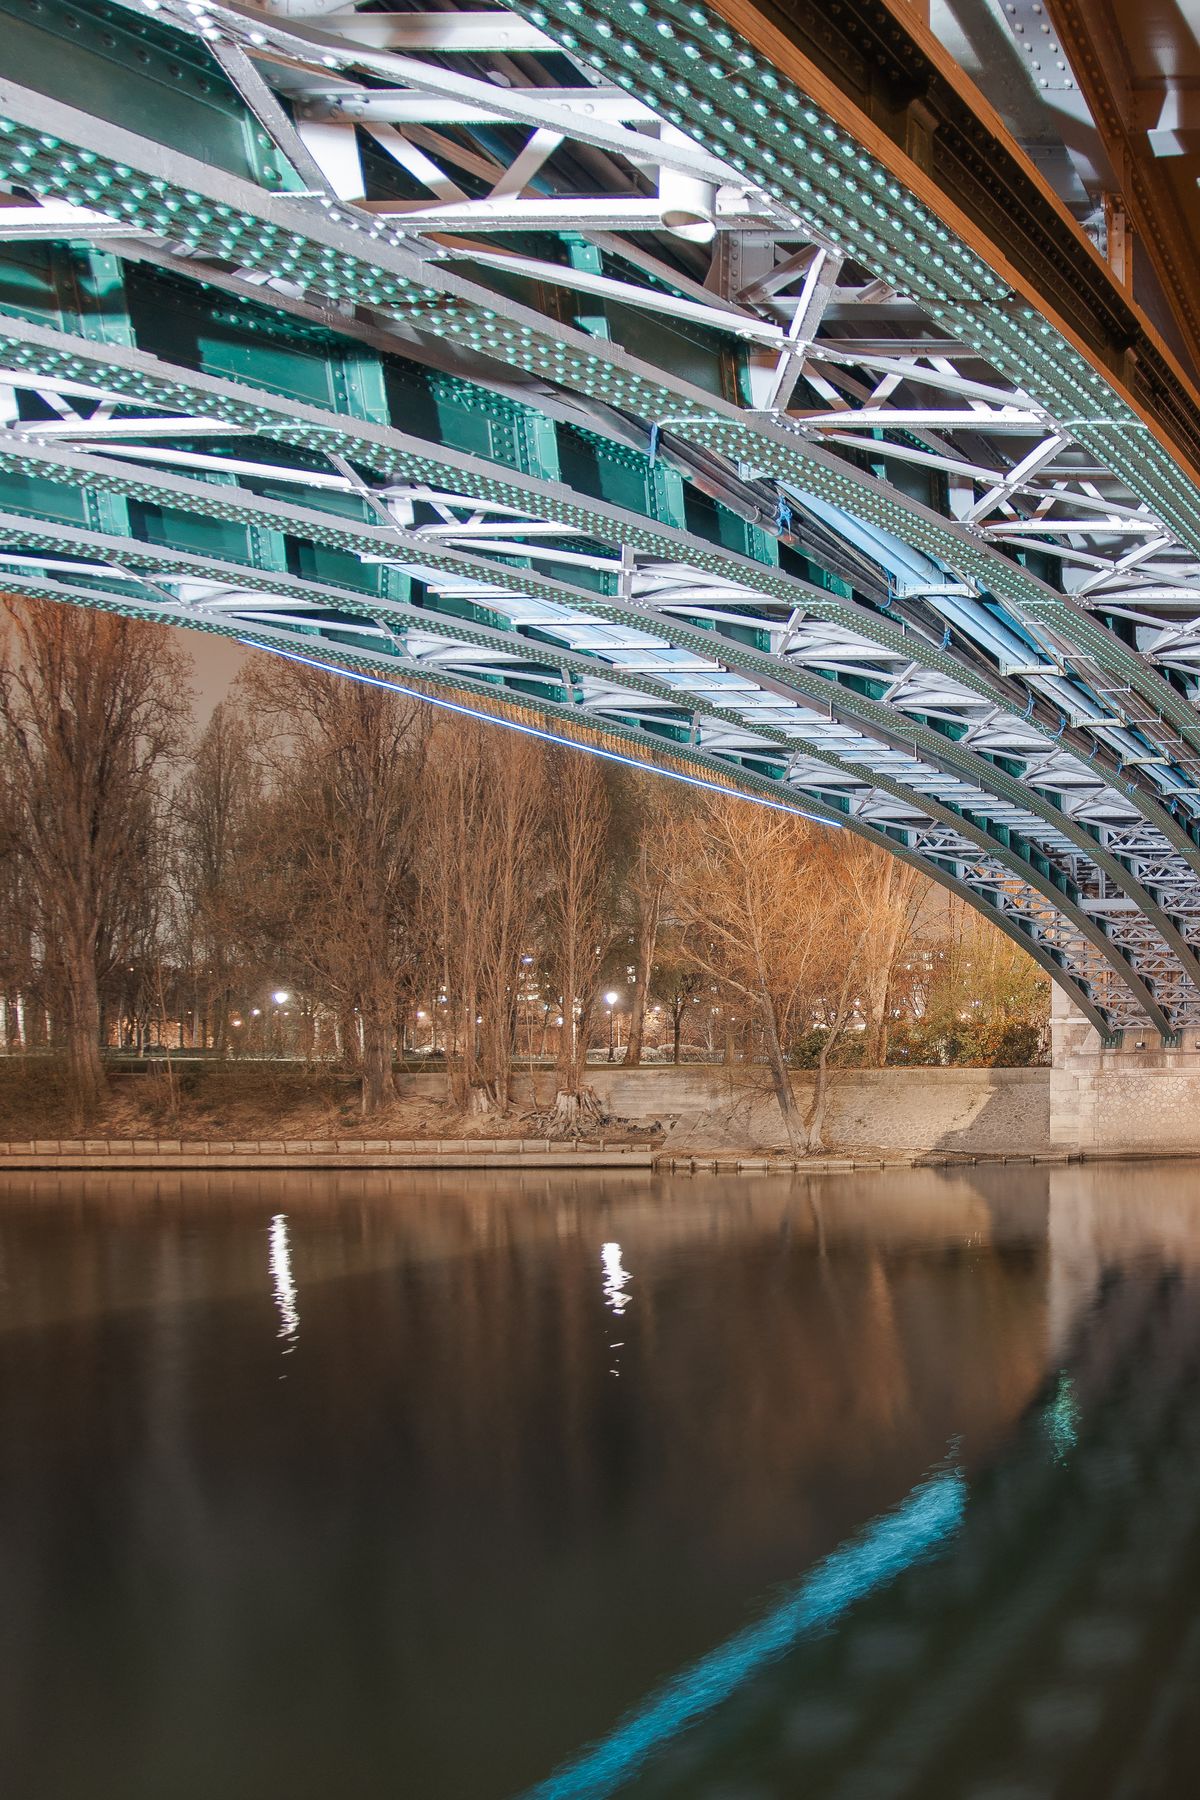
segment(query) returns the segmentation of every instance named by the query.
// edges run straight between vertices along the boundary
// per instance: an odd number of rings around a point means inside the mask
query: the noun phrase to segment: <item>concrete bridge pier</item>
[[[1052,1061],[1049,1116],[1053,1148],[1099,1155],[1126,1152],[1200,1153],[1200,1030],[1185,1032],[1178,1047],[1166,1048],[1156,1031],[1148,1027],[1143,1033],[1126,1032],[1119,1046],[1107,1046],[1087,1019],[1056,986],[1053,990],[1051,1021]]]

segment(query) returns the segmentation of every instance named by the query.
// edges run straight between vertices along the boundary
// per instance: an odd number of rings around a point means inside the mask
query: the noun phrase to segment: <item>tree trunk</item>
[[[481,1058],[475,1081],[481,1082],[489,1097],[491,1106],[503,1114],[509,1112],[512,1096],[512,1062],[516,1047],[517,1027],[517,1000],[511,984],[498,982],[492,979],[484,1003],[484,1022],[481,1032]]]
[[[364,1002],[362,1014],[363,1034],[362,1077],[362,1109],[364,1114],[373,1114],[396,1100],[396,1092],[393,1071],[393,1012],[389,996]]]
[[[600,1100],[594,1089],[581,1085],[576,1091],[559,1091],[556,1095],[554,1107],[544,1122],[548,1135],[577,1137],[589,1129],[598,1129],[603,1115]]]
[[[563,975],[562,1014],[564,1023],[561,1032],[556,1068],[556,1088],[560,1095],[579,1095],[583,1084],[582,1075],[585,1066],[590,1023],[589,1010],[578,992],[573,946],[568,944]]]
[[[569,969],[564,977],[561,1001],[563,1025],[560,1029],[558,1050],[556,1060],[556,1087],[561,1092],[570,1092],[575,1088],[576,1050],[578,1023],[575,1012],[576,996],[572,976]]]
[[[866,1035],[865,1058],[866,1066],[883,1067],[886,1062],[889,1034],[889,1013],[896,956],[895,943],[889,940],[886,965],[873,972],[868,981],[868,1029]],[[891,938],[896,938],[899,934],[893,933]]]
[[[637,948],[635,981],[624,1066],[639,1066],[642,1060],[647,1002],[656,946],[663,885],[659,883],[647,896],[641,912]]]
[[[760,999],[760,1011],[763,1022],[764,1047],[778,1104],[790,1147],[795,1151],[799,1148],[797,1137],[799,1123],[797,1106],[791,1084],[790,1075],[780,1040],[774,1005],[768,996]]]
[[[823,1127],[827,1109],[829,1085],[828,1056],[830,1041],[827,1037],[819,1053],[816,1069],[813,1097],[805,1123],[808,1152],[819,1154],[824,1151]]]
[[[593,1111],[598,1115],[599,1103],[593,1091],[586,1083],[587,1053],[594,1021],[596,998],[594,993],[586,999],[581,998],[574,987],[574,961],[568,961],[568,978],[564,985],[564,1030],[556,1071],[556,1089],[555,1114],[558,1122],[577,1135],[582,1126],[576,1122],[581,1117],[580,1108],[586,1115]],[[580,1015],[575,1019],[576,1005]]]
[[[352,1006],[346,1005],[340,1009],[337,1020],[337,1035],[340,1057],[347,1070],[355,1071],[359,1069],[362,1060],[359,1032],[359,1020]]]
[[[477,1104],[471,1100],[472,1093],[480,1084],[478,1050],[478,993],[472,986],[459,1000],[451,1077],[451,1095],[458,1110],[477,1110]]]
[[[640,1066],[642,1060],[646,1007],[646,992],[642,981],[639,957],[639,970],[631,1008],[624,1062],[627,1067]]]
[[[851,992],[854,968],[858,958],[859,946],[855,946],[847,957],[835,1013],[819,1052],[813,1098],[806,1119],[807,1148],[810,1154],[824,1151],[823,1129],[828,1100],[829,1078],[828,1065],[830,1054],[841,1037],[851,1010]]]
[[[681,1007],[676,1007],[673,1012],[672,1024],[673,1034],[673,1064],[679,1066],[681,1053],[681,1037],[682,1011]]]
[[[892,985],[890,977],[885,993],[883,1016],[880,1025],[876,1050],[876,1067],[886,1068],[890,1044]]]
[[[72,1117],[76,1126],[84,1126],[93,1119],[107,1094],[107,1084],[100,1051],[100,1008],[94,959],[88,953],[69,957],[66,971],[67,1059]]]

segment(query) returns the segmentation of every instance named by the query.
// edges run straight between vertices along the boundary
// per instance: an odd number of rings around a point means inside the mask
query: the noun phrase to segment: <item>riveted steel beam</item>
[[[701,661],[673,689],[653,688],[644,670],[628,677],[617,662],[603,670],[605,680],[645,690],[716,716],[790,752],[800,745],[821,756],[821,744],[812,742],[811,707],[828,707],[862,734],[862,766],[869,769],[887,744],[912,772],[909,782],[893,781],[886,790],[946,823],[956,822],[964,837],[1043,892],[1120,974],[1158,1030],[1173,1029],[1134,959],[1074,902],[1070,883],[1053,881],[1050,862],[1037,867],[1042,851],[1017,849],[1041,809],[1036,797],[972,754],[959,752],[915,721],[910,727],[912,748],[898,738],[887,709],[850,690],[836,690],[827,679],[779,664],[779,675],[768,675],[769,656],[672,623],[668,631],[659,616],[618,599],[602,601],[565,583],[485,562],[399,528],[356,524],[266,500],[252,506],[234,490],[158,473],[130,477],[104,459],[60,450],[0,448],[0,467],[16,468],[146,501],[164,502],[228,522],[262,521],[331,549],[355,544],[360,554],[397,559],[424,577],[454,575],[485,599],[510,591],[540,597],[579,614],[612,621],[690,652]],[[1161,934],[1167,960],[1194,963],[1194,953],[1148,895],[1138,888],[1139,900]],[[777,693],[788,702],[783,724],[756,721],[746,710],[747,686],[751,693]],[[729,675],[754,670],[757,681],[732,690],[732,704],[721,708],[704,698],[706,666],[714,669],[713,692],[728,691]],[[1137,886],[1120,863],[1093,844],[1092,859],[1119,887]],[[987,820],[995,805],[988,788],[1006,788],[1016,823],[995,828]],[[936,796],[947,780],[925,753],[930,748],[967,781],[950,787],[951,805],[942,805]],[[566,656],[557,645],[552,661],[596,669],[598,664]],[[367,613],[381,604],[365,599],[359,605]],[[170,558],[161,548],[156,556],[160,566]],[[926,792],[910,786],[915,776]]]
[[[1027,294],[1028,268],[1007,264],[853,114],[851,66],[841,92],[787,90],[791,76],[695,6],[622,7],[590,6],[524,8],[522,57],[549,58],[536,82],[486,80],[497,23],[449,13],[442,37],[485,32],[470,52],[358,32],[349,17],[293,27],[226,7],[81,3],[75,61],[45,55],[58,21],[16,30],[11,83],[0,86],[0,165],[50,251],[108,293],[106,318],[84,306],[68,330],[36,326],[40,297],[5,337],[10,387],[4,497],[31,518],[0,536],[16,583],[57,576],[84,603],[141,582],[140,604],[184,611],[376,652],[385,632],[403,636],[409,665],[483,689],[523,687],[589,718],[634,721],[658,744],[687,735],[719,765],[792,777],[845,816],[875,820],[1070,968],[1111,1029],[1145,1016],[1168,1032],[1199,1011],[1194,894],[1200,814],[1200,747],[1188,637],[1162,634],[1200,578],[1188,453],[1162,458],[1162,422],[1139,414],[1138,379]],[[145,266],[171,269],[179,287],[258,296],[236,382],[222,364],[146,353],[118,295]],[[471,455],[447,447],[445,404],[427,437],[401,431],[383,389],[406,366],[440,370],[510,447]],[[283,344],[271,312],[323,332],[330,387],[320,405],[278,392]],[[558,458],[580,432],[647,502],[568,487]],[[88,21],[101,13],[141,46],[123,76],[126,105],[82,71],[111,53]],[[215,122],[162,103],[164,59],[177,47]],[[747,523],[744,550],[703,540],[690,525],[700,497]],[[64,544],[64,493],[88,471],[87,546]],[[491,229],[521,212],[561,229],[511,254]],[[383,361],[351,367],[342,345],[373,343]],[[149,543],[162,509],[182,549]],[[946,105],[947,133],[962,127],[962,94]],[[776,103],[788,118],[786,156],[772,120]],[[285,581],[282,545],[305,573]]]
[[[42,598],[94,607],[226,636],[256,647],[382,677],[401,692],[455,695],[472,710],[517,721],[531,720],[549,736],[608,748],[620,758],[677,773],[699,785],[747,795],[824,823],[849,829],[906,860],[945,886],[962,893],[1054,977],[1101,1032],[1111,1034],[1115,1020],[1134,1025],[1143,1010],[1160,1031],[1165,1024],[1147,997],[1114,960],[1106,940],[1092,929],[1063,935],[1064,910],[1052,889],[1038,904],[1022,900],[1027,885],[1019,869],[1008,872],[987,855],[980,859],[958,834],[946,834],[931,857],[920,848],[920,831],[895,826],[884,829],[828,803],[823,797],[705,753],[697,747],[668,743],[624,719],[597,718],[543,696],[504,692],[461,671],[408,660],[381,659],[378,646],[353,647],[315,631],[302,632],[257,620],[249,624],[236,613],[164,604],[161,598],[24,576],[12,582],[18,591]],[[1094,1001],[1098,963],[1100,985],[1115,977],[1119,988],[1128,988],[1137,1008],[1132,1014],[1111,991],[1102,1009]]]
[[[368,423],[336,416],[336,431],[327,414],[268,396],[239,384],[213,380],[132,351],[107,350],[103,356],[70,337],[13,321],[0,334],[0,350],[16,374],[32,368],[61,383],[104,383],[95,389],[154,406],[188,408],[189,419],[126,416],[97,427],[85,417],[20,428],[31,437],[60,436],[69,429],[79,440],[97,439],[100,448],[112,433],[153,438],[172,432],[194,435],[208,416],[233,431],[255,429],[281,441],[347,454],[380,471],[424,476],[492,500],[519,506],[581,531],[678,558],[686,567],[726,575],[744,590],[746,598],[779,599],[805,608],[810,614],[843,622],[866,638],[953,678],[1014,714],[1020,704],[1003,682],[989,681],[904,624],[829,595],[745,557],[718,552],[679,531],[634,519],[613,506],[586,506],[561,488],[504,472]],[[1146,811],[1178,851],[1194,854],[1190,840],[1171,817],[1135,788],[1132,802]],[[1030,726],[1051,736],[1048,723],[1033,717]],[[331,479],[309,475],[312,485]],[[1137,748],[1125,748],[1131,760]]]

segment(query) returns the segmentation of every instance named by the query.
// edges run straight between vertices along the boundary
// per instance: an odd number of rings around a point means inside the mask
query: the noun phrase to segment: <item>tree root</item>
[[[576,1091],[558,1091],[552,1108],[529,1115],[529,1121],[534,1128],[533,1135],[555,1138],[578,1138],[598,1131],[608,1117],[603,1111],[598,1095],[590,1086]]]

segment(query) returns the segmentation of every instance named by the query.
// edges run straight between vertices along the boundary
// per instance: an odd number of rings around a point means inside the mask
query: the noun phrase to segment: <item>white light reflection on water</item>
[[[619,1318],[631,1302],[632,1296],[625,1291],[633,1279],[623,1267],[620,1243],[610,1242],[603,1245],[601,1251],[601,1260],[604,1276],[602,1287],[606,1306]],[[614,1366],[610,1367],[610,1374],[619,1377],[619,1352],[625,1341],[610,1341],[609,1348],[614,1354]]]
[[[621,1247],[618,1243],[611,1242],[603,1245],[601,1252],[601,1259],[604,1272],[603,1290],[606,1304],[617,1316],[621,1315],[633,1297],[624,1291],[632,1279],[623,1267]]]
[[[289,1353],[297,1346],[299,1326],[298,1295],[292,1272],[287,1216],[281,1213],[272,1218],[270,1230],[269,1265],[280,1322],[277,1336],[286,1341],[285,1354]]]

